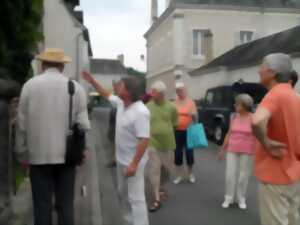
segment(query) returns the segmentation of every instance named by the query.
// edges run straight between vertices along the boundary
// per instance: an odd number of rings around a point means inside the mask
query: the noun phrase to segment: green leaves
[[[4,68],[9,73],[9,77],[21,83],[25,82],[27,78],[31,73],[31,63],[35,51],[36,51],[38,43],[42,38],[41,24],[43,8],[43,0],[1,0],[0,7],[0,68]]]

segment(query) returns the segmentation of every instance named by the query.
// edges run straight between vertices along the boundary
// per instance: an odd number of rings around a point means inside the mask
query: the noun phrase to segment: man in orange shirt
[[[259,192],[260,210],[262,225],[299,225],[300,188],[300,125],[298,121],[300,113],[300,101],[298,96],[289,83],[293,69],[291,58],[287,55],[278,53],[266,56],[261,67],[259,72],[262,84],[268,88],[269,92],[262,101],[253,119],[253,130],[259,142],[255,157],[255,174],[260,182]]]

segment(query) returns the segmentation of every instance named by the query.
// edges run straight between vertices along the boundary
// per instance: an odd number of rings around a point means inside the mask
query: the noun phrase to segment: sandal
[[[151,205],[153,206],[149,208],[150,213],[151,212],[155,212],[158,211],[161,207],[161,202],[159,201],[154,201],[153,205]]]
[[[164,191],[160,191],[160,198],[164,201],[166,201],[168,198],[168,194]]]

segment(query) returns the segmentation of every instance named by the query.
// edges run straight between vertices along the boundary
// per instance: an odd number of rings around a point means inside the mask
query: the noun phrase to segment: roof
[[[84,12],[80,10],[76,10],[75,12],[74,10],[74,15],[77,20],[82,24],[84,24],[83,13]]]
[[[94,56],[93,55],[93,53],[91,43],[89,31],[85,26],[84,28],[86,29],[83,29],[83,36],[86,42],[87,40],[88,44],[88,52],[90,57]]]
[[[152,25],[149,30],[145,33],[144,37],[146,38],[154,31],[173,13],[175,9],[191,9],[224,10],[235,10],[242,11],[240,10],[249,11],[271,12],[296,13],[300,13],[300,0],[173,0],[167,9],[163,13]]]
[[[79,5],[80,4],[79,0],[64,0],[64,2],[68,4],[73,8]]]
[[[300,7],[300,2],[297,0],[172,0],[176,3],[187,4],[197,4],[218,5],[230,5],[237,6],[256,7],[274,7],[285,8]]]
[[[93,55],[93,54],[90,37],[88,28],[84,26],[84,15],[83,11],[79,10],[74,10],[75,7],[79,5],[79,0],[64,0],[63,3],[71,17],[75,23],[75,25],[81,28],[82,30],[84,40],[88,42],[88,53],[91,58]]]
[[[110,75],[116,74],[120,75],[122,74],[127,75],[127,72],[125,67],[119,60],[109,59],[91,59],[90,63],[90,67],[91,73],[97,74]]]
[[[221,67],[225,67],[229,70],[233,70],[239,68],[245,67],[252,66],[259,64],[266,55],[279,52],[284,53],[291,55],[300,55],[300,42],[299,38],[300,34],[300,26],[269,36],[236,47],[226,53],[215,59],[206,65],[199,68],[189,73],[193,76],[208,73],[215,70],[219,70]]]

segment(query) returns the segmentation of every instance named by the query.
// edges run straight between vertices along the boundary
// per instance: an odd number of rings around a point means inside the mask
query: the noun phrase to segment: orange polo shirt
[[[192,114],[197,113],[197,109],[195,103],[192,99],[188,98],[187,99],[183,101],[177,98],[175,103],[178,115],[178,124],[176,128],[176,130],[180,130],[182,131],[186,130],[193,121]]]
[[[269,138],[286,144],[287,146],[286,153],[283,159],[276,159],[270,155],[266,149],[260,144],[258,144],[255,156],[255,175],[260,181],[271,184],[280,185],[285,185],[293,183],[300,180],[300,120],[299,122],[300,114],[300,100],[296,93],[289,84],[279,84],[272,88],[262,101],[259,107],[262,107],[266,109],[272,114],[268,126],[268,134]]]

